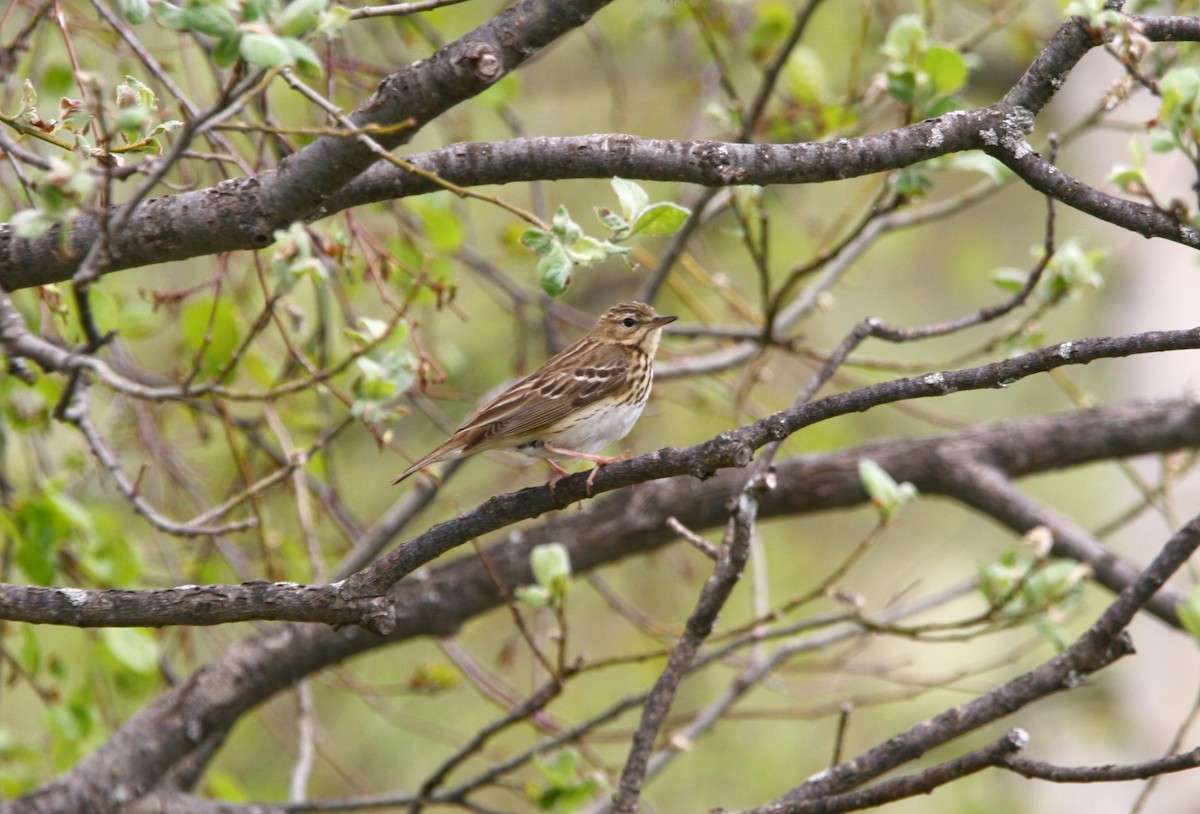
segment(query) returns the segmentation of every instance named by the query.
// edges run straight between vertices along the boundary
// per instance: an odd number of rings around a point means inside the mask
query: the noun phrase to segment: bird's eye
[[[623,326],[627,328],[631,328],[635,326],[636,322],[632,317],[626,317],[622,322]]]

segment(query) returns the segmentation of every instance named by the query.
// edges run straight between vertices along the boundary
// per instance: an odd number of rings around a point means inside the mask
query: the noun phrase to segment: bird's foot
[[[596,477],[604,466],[626,460],[632,457],[631,451],[626,451],[621,456],[602,458],[599,456],[594,456],[597,465],[590,474],[586,482],[586,494],[590,497],[592,493],[593,484]]]
[[[632,455],[631,451],[625,451],[621,456],[611,457],[581,452],[560,447],[544,442],[543,449],[554,454],[582,459],[595,463],[596,467],[591,472],[586,483],[586,495],[591,496],[595,477],[603,466],[629,459]],[[547,462],[559,473],[561,477],[568,473],[547,458]]]
[[[550,459],[545,457],[545,462],[553,469],[555,473],[548,482],[547,485],[553,496],[557,483],[564,477],[570,474],[569,472]]]

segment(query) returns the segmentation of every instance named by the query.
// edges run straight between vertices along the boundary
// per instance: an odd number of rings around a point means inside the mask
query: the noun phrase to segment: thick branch
[[[1007,164],[1035,189],[1123,228],[1200,248],[1200,235],[1163,210],[1104,194],[1056,171],[1024,142],[1038,112],[1055,93],[1083,54],[1098,43],[1084,22],[1075,17],[1064,24],[1005,99],[993,106],[952,114],[883,133],[831,142],[788,144],[663,141],[620,135],[522,139],[508,142],[456,145],[410,158],[412,163],[461,186],[558,179],[625,177],[716,186],[822,182],[876,173],[964,150],[985,149]],[[155,199],[140,205],[122,234],[113,237],[111,271],[229,251],[262,248],[272,241],[273,232],[295,220],[334,213],[351,206],[434,191],[434,183],[382,163],[351,182],[374,161],[371,152],[352,138],[323,137],[283,162],[278,169],[195,192]],[[581,23],[604,4],[600,0],[548,3],[527,0],[427,59],[417,62],[384,81],[379,92],[352,117],[357,125],[413,122],[412,130],[379,142],[395,147],[432,118],[482,90],[532,52]],[[71,252],[61,252],[57,229],[35,240],[18,239],[7,225],[0,225],[0,287],[12,290],[69,279],[87,248],[97,239],[98,221],[85,217],[71,225]],[[1200,17],[1133,17],[1150,41],[1200,41]]]
[[[1200,546],[1200,516],[1175,533],[1152,563],[1110,604],[1089,629],[1058,656],[974,700],[945,711],[846,762],[825,771],[788,793],[783,799],[743,814],[797,814],[807,810],[806,801],[818,801],[813,810],[822,810],[819,803],[828,796],[852,789],[939,746],[1007,715],[1047,695],[1075,688],[1087,677],[1133,651],[1132,639],[1124,631],[1138,610]]]
[[[260,249],[272,243],[274,231],[312,214],[326,198],[373,163],[377,156],[359,138],[324,136],[281,162],[278,168],[251,177],[223,182],[209,189],[148,200],[139,205],[120,232],[110,237],[111,271],[242,249]],[[378,135],[375,140],[390,149],[408,141],[421,127],[461,102],[480,93],[549,44],[584,23],[611,0],[523,0],[424,60],[419,60],[384,79],[374,95],[349,117],[356,127],[405,125],[390,135]],[[18,239],[9,225],[0,225],[0,288],[12,290],[70,279],[82,257],[98,239],[104,220],[85,216],[70,225],[69,251],[63,251],[61,229],[55,228],[35,240]]]
[[[29,797],[9,804],[12,814],[49,810],[84,810],[83,801],[107,800],[110,794],[150,790],[197,744],[226,733],[241,716],[300,678],[351,656],[414,637],[453,634],[465,621],[501,604],[504,595],[478,557],[468,557],[401,581],[389,594],[396,609],[395,630],[385,639],[357,628],[337,629],[289,624],[236,645],[129,719],[119,731],[68,774]],[[1200,405],[1189,401],[1102,408],[1003,424],[933,439],[883,442],[846,452],[795,459],[777,465],[778,487],[760,496],[759,519],[862,505],[867,501],[855,468],[860,457],[869,456],[897,479],[911,481],[926,493],[946,493],[945,461],[962,459],[965,448],[1015,477],[1112,458],[1200,446]],[[663,546],[677,538],[665,520],[673,515],[690,528],[703,530],[727,521],[726,500],[742,491],[746,472],[729,471],[701,483],[685,476],[625,490],[589,505],[587,511],[556,515],[550,521],[493,545],[487,553],[506,590],[532,581],[528,557],[534,545],[567,540],[574,572],[580,573]]]
[[[79,627],[120,627],[186,625],[191,626],[212,625],[251,620],[315,622],[336,625],[359,625],[381,634],[391,632],[394,618],[391,602],[386,596],[363,599],[346,599],[335,586],[310,586],[259,581],[231,585],[195,585],[156,590],[95,590],[37,587],[0,583],[0,619],[41,624],[52,624]]]
[[[1098,543],[1069,519],[1048,511],[1010,485],[1013,479],[1098,461],[1200,446],[1200,404],[1189,402],[1131,404],[1006,423],[940,438],[883,442],[842,452],[792,460],[777,465],[779,488],[761,496],[761,515],[769,517],[858,506],[867,501],[857,475],[858,459],[869,456],[899,481],[913,482],[925,494],[942,494],[975,508],[1020,533],[1040,524],[1053,528],[1056,554],[1090,564],[1099,582],[1115,592],[1126,587],[1139,569]],[[256,619],[361,624],[378,632],[386,623],[379,615],[387,600],[379,596],[349,601],[336,585],[318,587],[279,583],[252,583],[138,591],[97,591],[9,586],[0,591],[0,619],[87,627],[197,625]],[[578,539],[584,541],[571,557],[578,570],[608,562],[612,554],[601,541],[610,541],[632,554],[659,547],[676,538],[666,519],[674,514],[687,527],[704,530],[725,522],[725,505],[745,481],[745,472],[729,471],[701,483],[685,476],[641,485],[636,493],[620,492],[579,514],[559,516],[545,527],[548,537],[534,529],[529,540]],[[479,569],[472,578],[455,577],[456,587],[435,592],[462,601],[474,610],[446,609],[444,633],[454,630],[462,619],[491,607],[498,597],[487,573]],[[1185,597],[1171,588],[1151,600],[1147,608],[1171,624],[1179,624],[1173,607]],[[521,546],[509,566],[520,571],[530,546]],[[460,518],[469,532],[482,513],[481,508]],[[216,595],[239,598],[232,606],[211,601]],[[519,492],[527,501],[537,490]]]
[[[998,740],[984,747],[914,775],[892,779],[868,788],[799,803],[786,809],[791,814],[836,814],[881,806],[891,802],[933,792],[936,788],[991,767],[999,766],[1027,745],[1029,735],[1021,729],[1014,729]]]
[[[345,589],[352,595],[379,595],[412,571],[475,537],[621,487],[684,474],[704,479],[724,468],[746,466],[757,449],[786,438],[808,426],[830,418],[905,400],[946,395],[960,391],[1005,387],[1027,377],[1070,364],[1084,364],[1104,358],[1200,347],[1200,328],[1182,331],[1160,332],[1068,342],[976,368],[941,372],[890,381],[830,396],[778,413],[689,448],[663,450],[602,468],[593,476],[577,475],[559,480],[552,490],[545,486],[492,497],[473,512],[434,526],[425,533],[378,559],[372,566],[345,580]]]

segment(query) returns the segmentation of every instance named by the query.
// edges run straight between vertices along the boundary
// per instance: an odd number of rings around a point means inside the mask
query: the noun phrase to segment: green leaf
[[[302,37],[315,29],[325,8],[326,0],[293,0],[281,12],[276,23],[275,30],[280,36],[297,38]]]
[[[242,15],[245,22],[250,23],[268,23],[278,12],[278,0],[243,0],[242,7]]]
[[[150,6],[148,0],[120,0],[119,7],[123,17],[129,23],[133,25],[139,25],[147,20],[150,13]]]
[[[317,28],[317,32],[330,37],[336,37],[340,29],[353,19],[353,11],[341,5],[335,5],[324,12],[321,16]],[[504,78],[500,81],[494,84],[489,88],[489,92],[497,86],[504,83]]]
[[[47,232],[57,221],[41,209],[27,209],[15,213],[10,219],[10,223],[16,236],[28,240],[36,239]]]
[[[356,360],[356,364],[362,376],[354,385],[355,395],[362,400],[377,402],[385,402],[410,387],[415,379],[417,365],[407,352],[398,350],[381,353],[376,348],[377,357],[361,357]]]
[[[607,208],[597,206],[594,210],[598,218],[604,226],[613,232],[618,234],[627,233],[630,227],[629,221]]]
[[[43,497],[61,519],[64,527],[90,534],[95,530],[90,512],[72,497],[63,492],[55,490],[44,493]]]
[[[797,47],[792,50],[786,62],[784,77],[787,91],[793,99],[806,104],[819,104],[830,95],[826,65],[818,52],[810,48]]]
[[[240,44],[241,38],[240,34],[236,34],[218,42],[213,51],[213,58],[214,62],[217,66],[227,68],[232,66],[238,61],[240,53]]]
[[[540,608],[549,607],[552,600],[551,594],[549,590],[540,586],[527,586],[519,586],[514,592],[514,596],[520,601],[533,607]]]
[[[610,182],[616,194],[625,218],[633,222],[649,202],[649,196],[640,185],[630,180],[614,177]]]
[[[235,35],[238,30],[238,24],[236,18],[222,6],[213,3],[193,4],[186,7],[183,17],[183,29],[194,31],[219,39],[224,39]]]
[[[920,112],[923,117],[928,118],[933,118],[947,114],[962,109],[963,105],[960,99],[954,96],[944,96],[935,98],[931,103],[924,106]]]
[[[629,254],[633,250],[629,247],[621,246],[607,241],[603,241],[584,235],[574,242],[566,251],[569,258],[575,263],[583,265],[591,265],[608,259],[613,256]]]
[[[792,24],[793,13],[784,2],[768,2],[757,5],[755,9],[756,17],[754,25],[745,36],[745,44],[750,53],[758,59],[762,58],[785,37]]]
[[[889,94],[898,101],[906,105],[913,105],[916,101],[917,77],[914,71],[908,70],[900,70],[893,72],[888,72],[886,86]]]
[[[68,743],[77,744],[84,740],[93,730],[98,714],[94,707],[78,699],[64,703],[60,702],[47,707],[45,720],[48,729],[59,738]]]
[[[669,235],[675,233],[684,225],[691,213],[687,208],[668,202],[659,202],[644,208],[637,217],[632,226],[631,234],[643,234],[657,236]]]
[[[1167,72],[1159,82],[1161,101],[1158,120],[1178,138],[1182,135],[1191,133],[1193,138],[1200,125],[1200,68],[1176,68]]]
[[[1023,585],[1022,590],[1026,602],[1035,607],[1059,606],[1078,596],[1083,584],[1091,575],[1090,567],[1072,560],[1057,559],[1046,563]]]
[[[160,653],[157,642],[149,630],[141,628],[104,628],[101,633],[102,642],[107,651],[121,664],[133,672],[145,675],[152,675],[157,673]]]
[[[38,99],[38,95],[36,89],[31,80],[25,79],[22,85],[22,91],[19,109],[16,118],[28,119],[29,114],[36,112],[36,107]]]
[[[910,483],[899,484],[881,467],[871,459],[863,458],[858,461],[858,472],[861,484],[885,521],[890,521],[902,506],[916,498],[918,493],[915,487]]]
[[[151,111],[157,108],[157,97],[153,90],[135,77],[126,74],[124,80],[116,87],[116,100],[120,108],[140,107]]]
[[[114,125],[116,129],[129,135],[131,139],[136,137],[149,123],[154,115],[152,110],[139,105],[120,109],[115,118]]]
[[[90,515],[81,505],[68,496],[50,486],[40,494],[20,504],[12,520],[19,532],[14,549],[14,560],[31,582],[47,586],[54,583],[58,568],[58,552],[72,534],[77,532],[88,536],[93,529]]]
[[[928,48],[928,36],[924,23],[918,14],[900,14],[892,23],[886,35],[882,49],[884,55],[903,66],[916,67],[920,58]]]
[[[1106,256],[1103,250],[1086,251],[1077,240],[1071,239],[1060,245],[1051,259],[1035,290],[1035,294],[1042,303],[1057,304],[1074,299],[1086,289],[1099,289],[1103,284],[1103,277],[1099,269]]]
[[[355,336],[363,340],[364,344],[376,341],[383,337],[387,331],[388,323],[383,320],[376,319],[368,317],[360,317],[357,323],[362,332],[350,332]]]
[[[323,67],[319,57],[308,45],[296,39],[286,37],[283,41],[294,63],[301,74],[310,77],[320,77],[323,73]]]
[[[1107,179],[1108,182],[1120,188],[1124,191],[1135,194],[1143,194],[1148,188],[1147,181],[1144,170],[1140,167],[1134,166],[1119,165],[1114,166]]]
[[[1014,560],[1016,551],[1008,551],[999,561],[979,565],[980,590],[991,606],[996,606],[1003,602],[1010,601],[1013,593],[1028,572],[1028,566]]]
[[[1149,136],[1150,148],[1153,152],[1160,153],[1167,153],[1175,150],[1178,145],[1177,141],[1172,133],[1164,127],[1155,127],[1150,129]]]
[[[286,66],[292,64],[293,58],[287,44],[280,38],[273,34],[265,32],[250,32],[242,35],[239,46],[239,53],[246,62],[259,68],[270,68]]]
[[[539,284],[547,294],[553,297],[561,295],[566,289],[570,283],[573,264],[561,244],[555,243],[540,257],[535,270]]]
[[[552,233],[541,229],[530,227],[523,232],[520,237],[521,244],[540,255],[549,251],[553,245],[558,242]]]
[[[885,470],[872,460],[863,457],[858,464],[858,471],[860,480],[872,501],[878,504],[884,504],[893,502],[897,491],[897,483]]]
[[[156,0],[152,5],[154,14],[159,23],[169,28],[180,31],[187,30],[186,10],[163,0]]]
[[[961,53],[946,46],[933,46],[927,50],[921,58],[920,67],[928,76],[935,90],[941,94],[951,94],[963,86],[968,74],[967,65]]]
[[[961,153],[957,153],[949,157],[947,166],[952,169],[979,173],[984,175],[995,183],[999,183],[1005,180],[1011,175],[1011,171],[996,159],[979,150],[974,150]]]
[[[535,766],[545,781],[545,786],[534,786],[531,790],[531,798],[540,810],[564,814],[577,811],[584,807],[598,787],[598,781],[592,777],[581,777],[579,753],[573,749],[565,749],[548,758],[535,758]]]
[[[928,174],[918,167],[906,167],[893,174],[890,180],[895,193],[911,198],[917,198],[922,196],[934,185]]]
[[[137,548],[131,543],[127,525],[124,521],[100,509],[93,509],[93,519],[96,530],[91,539],[79,554],[79,562],[84,571],[96,582],[103,585],[130,584],[138,579],[142,571]]]
[[[211,300],[196,300],[183,308],[180,317],[180,327],[186,350],[194,354],[202,351],[200,369],[202,374],[211,375],[217,372],[232,356],[238,345],[240,333],[234,308],[227,300],[221,299],[214,305]]]
[[[579,760],[579,756],[575,749],[567,748],[546,758],[540,758],[536,760],[535,766],[544,779],[555,785],[560,785],[568,783],[574,779]]]
[[[989,278],[991,282],[1003,290],[1014,293],[1021,290],[1028,279],[1028,272],[1014,267],[1005,267],[994,271]]]
[[[1186,631],[1200,644],[1200,586],[1197,586],[1189,595],[1186,601],[1177,603],[1175,607],[1181,623]]]
[[[17,539],[14,549],[13,560],[28,581],[36,585],[48,586],[54,583],[57,572],[56,539],[48,534],[26,534]]]
[[[99,331],[103,333],[117,328],[120,312],[116,299],[104,288],[96,286],[89,289],[88,299],[93,319]]]
[[[565,205],[560,205],[556,210],[552,219],[552,232],[561,239],[563,243],[570,244],[582,237],[583,231],[571,218]]]
[[[48,97],[62,96],[75,91],[77,87],[74,70],[69,63],[58,61],[49,61],[48,64],[39,65],[41,76],[40,86]]]
[[[423,200],[414,201],[412,206],[424,226],[426,235],[437,249],[446,254],[452,254],[461,248],[466,237],[460,217],[448,203],[445,196],[436,196]]]
[[[550,543],[533,547],[530,556],[531,569],[538,585],[550,591],[554,597],[559,598],[565,594],[571,574],[570,554],[562,543]]]

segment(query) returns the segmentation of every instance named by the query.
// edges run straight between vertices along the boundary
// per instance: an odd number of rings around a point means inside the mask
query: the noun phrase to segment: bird
[[[532,456],[544,457],[557,474],[550,482],[550,488],[567,472],[554,462],[554,457],[583,459],[598,464],[587,480],[588,495],[600,467],[629,457],[629,453],[613,459],[595,453],[626,436],[641,415],[649,397],[653,375],[653,361],[659,345],[662,329],[678,317],[658,315],[653,307],[639,302],[625,302],[607,309],[589,333],[545,362],[541,367],[508,387],[473,413],[445,442],[412,464],[393,481],[395,485],[433,463],[493,449],[510,449]]]

